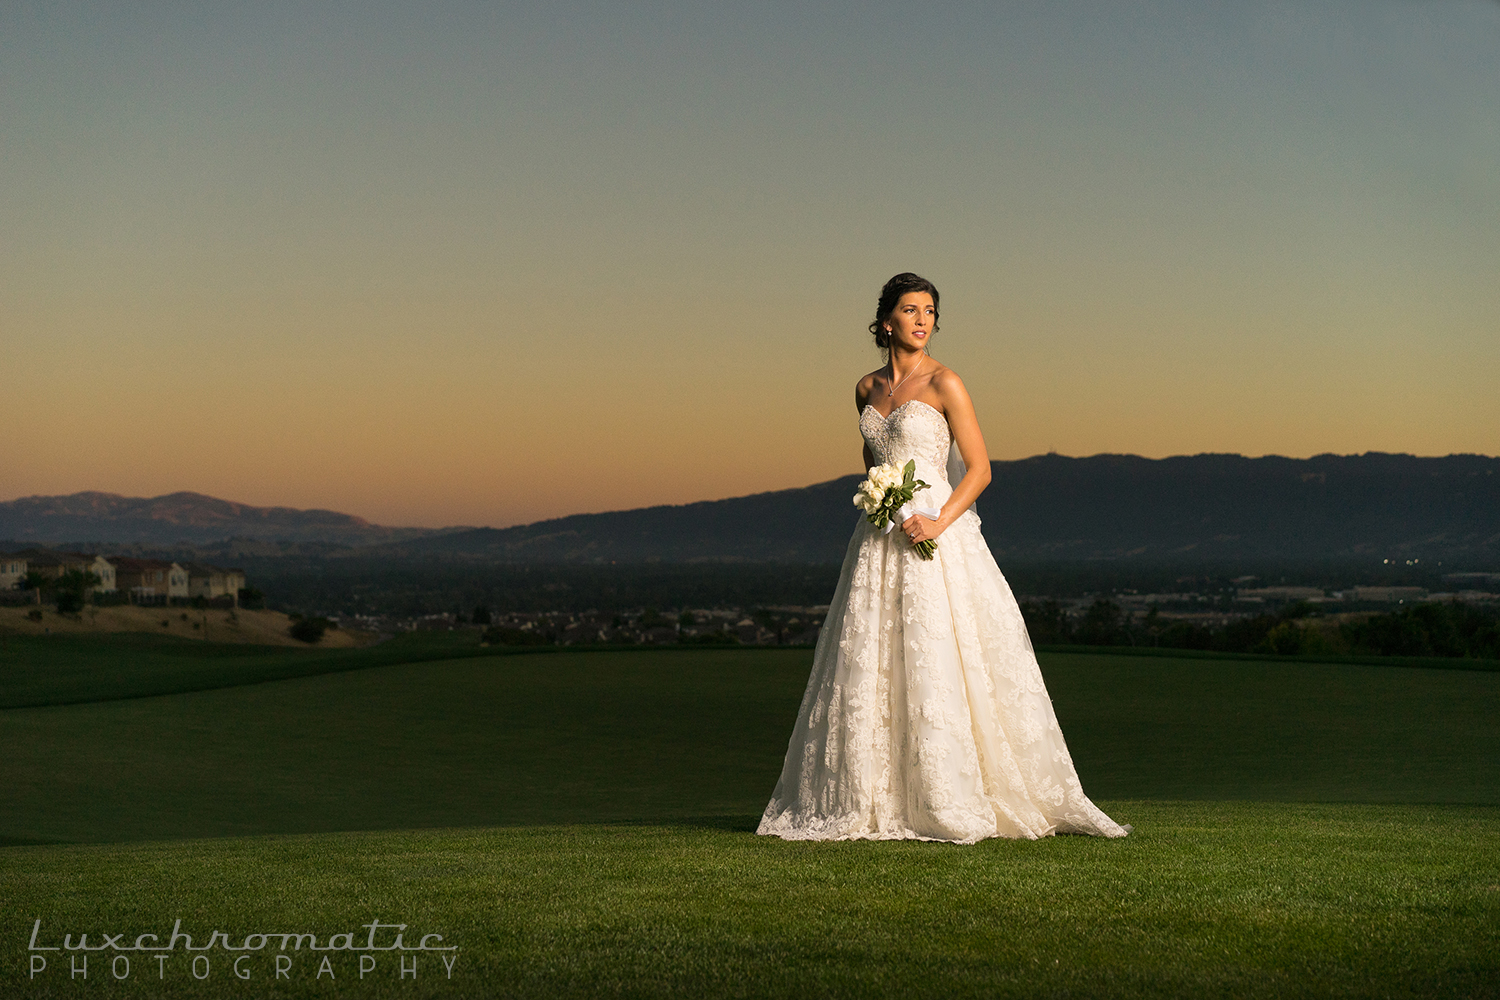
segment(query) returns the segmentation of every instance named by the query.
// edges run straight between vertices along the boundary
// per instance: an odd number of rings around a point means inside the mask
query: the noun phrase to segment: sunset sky
[[[895,271],[918,270],[942,289],[942,325],[932,352],[966,379],[993,458],[1040,454],[1500,452],[1500,2],[853,4],[488,4],[4,5],[0,20],[0,319],[6,367],[0,499],[94,489],[144,497],[185,489],[259,505],[332,508],[391,525],[514,524],[570,513],[710,499],[815,483],[861,469],[852,385],[883,360],[866,333],[880,285]]]

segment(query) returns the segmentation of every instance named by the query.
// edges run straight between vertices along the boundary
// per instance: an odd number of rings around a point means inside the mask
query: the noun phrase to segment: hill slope
[[[28,543],[50,544],[83,540],[164,545],[206,543],[230,537],[363,544],[430,535],[427,529],[382,527],[352,515],[324,510],[302,510],[285,507],[257,507],[190,492],[179,492],[152,498],[133,498],[105,492],[83,492],[65,496],[33,496],[0,503],[0,537]]]
[[[1179,560],[1430,558],[1487,569],[1500,560],[1500,458],[1464,454],[1433,458],[1367,452],[1357,456],[1322,455],[1307,459],[1209,454],[1153,459],[1120,454],[1077,458],[1049,455],[992,464],[992,483],[978,503],[986,538],[998,556],[1010,560],[1108,559]],[[445,529],[386,528],[334,511],[252,507],[187,492],[143,500],[96,492],[0,502],[0,537],[27,543],[80,540],[163,545],[202,545],[228,538],[354,545],[371,555],[431,557],[526,563],[731,561],[838,563],[859,517],[849,501],[861,476],[851,475],[812,486],[692,504],[569,516],[511,528]]]
[[[991,549],[1007,559],[1316,559],[1395,556],[1483,562],[1500,558],[1500,458],[1464,455],[1432,458],[1370,453],[1358,456],[1323,455],[1308,459],[1207,454],[1154,460],[1122,454],[1075,458],[1053,455],[992,464],[992,483],[977,504]],[[566,517],[510,528],[460,531],[403,543],[405,552],[524,562],[742,560],[747,561],[838,562],[859,516],[849,502],[861,477],[853,475],[809,487],[701,503]]]

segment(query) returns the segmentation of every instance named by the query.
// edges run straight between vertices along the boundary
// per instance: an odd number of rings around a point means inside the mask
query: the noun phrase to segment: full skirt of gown
[[[970,509],[938,538],[935,558],[922,560],[900,529],[884,535],[860,514],[822,632],[779,780],[757,831],[791,840],[918,839],[969,843],[992,837],[1033,839],[1059,832],[1121,837],[1128,833],[1086,797],[1059,727],[1016,601],[981,534],[979,517]],[[883,418],[872,406],[862,412],[859,426],[878,463],[917,461],[917,478],[933,485],[915,496],[916,506],[939,507],[948,498],[951,437],[942,413],[920,401],[910,401]]]

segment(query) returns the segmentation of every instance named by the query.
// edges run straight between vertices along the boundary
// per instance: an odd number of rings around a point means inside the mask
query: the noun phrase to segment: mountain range
[[[1472,455],[1426,458],[1400,454],[1370,453],[1302,459],[1212,454],[1153,459],[1123,454],[1073,458],[1052,454],[992,464],[992,482],[977,504],[987,541],[998,558],[1011,561],[1135,560],[1166,561],[1393,559],[1440,559],[1485,568],[1500,561],[1500,458]],[[201,544],[229,538],[334,543],[368,555],[527,563],[752,562],[830,563],[840,561],[859,515],[850,502],[861,476],[850,475],[816,485],[714,501],[564,517],[511,528],[442,529],[388,528],[337,512],[252,507],[190,493],[140,500],[99,493],[27,498],[0,504],[0,536],[32,543],[85,539],[143,544]]]
[[[1154,460],[1123,454],[1073,458],[1052,454],[992,464],[992,482],[977,504],[986,540],[999,559],[1037,561],[1115,559],[1170,560],[1430,558],[1480,562],[1500,556],[1500,459],[1467,454],[1435,458],[1371,453],[1355,456],[1322,455],[1307,459],[1208,454]],[[809,487],[701,503],[567,517],[504,529],[471,529],[399,543],[406,551],[517,562],[723,560],[809,562],[839,562],[860,515],[850,502],[862,476],[852,475]]]
[[[382,527],[352,515],[326,510],[302,510],[285,507],[257,507],[190,492],[179,492],[153,498],[132,498],[104,492],[83,492],[65,496],[33,496],[0,503],[0,537],[28,544],[55,544],[68,542],[131,543],[160,546],[205,544],[229,538],[364,545],[408,539],[433,534],[429,529]]]

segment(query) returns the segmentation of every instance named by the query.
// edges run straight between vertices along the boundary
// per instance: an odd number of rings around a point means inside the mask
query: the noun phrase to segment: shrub
[[[318,617],[298,617],[289,628],[289,634],[300,641],[310,644],[316,643],[320,640],[331,624],[326,618]]]
[[[39,609],[35,608],[29,611],[28,610],[26,617],[33,622],[40,622],[43,618],[43,612]]]
[[[1294,655],[1308,650],[1303,649],[1307,642],[1307,631],[1293,619],[1277,625],[1270,630],[1261,644],[1256,647],[1256,651],[1267,651],[1280,655]]]
[[[535,631],[501,626],[491,626],[483,632],[482,641],[491,645],[510,645],[517,646],[550,645],[553,641],[552,637]]]
[[[1128,633],[1124,623],[1121,608],[1114,602],[1105,598],[1099,598],[1087,609],[1076,633],[1077,640],[1088,645],[1113,645],[1128,642]]]

